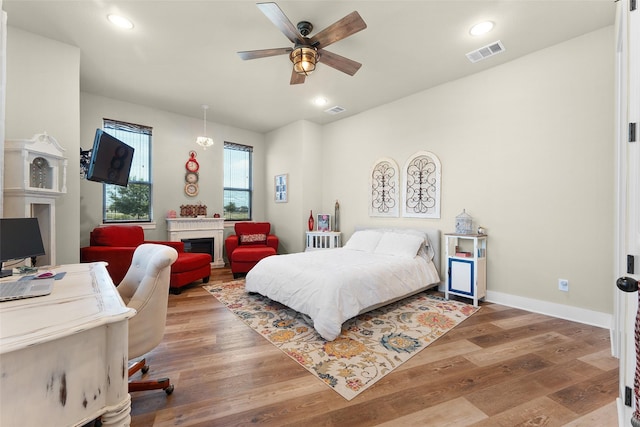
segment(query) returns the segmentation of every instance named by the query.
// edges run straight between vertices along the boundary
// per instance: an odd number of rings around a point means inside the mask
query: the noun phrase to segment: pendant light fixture
[[[204,148],[202,149],[206,149],[206,148],[214,145],[214,140],[206,136],[206,112],[209,107],[208,105],[202,105],[202,107],[204,111],[204,136],[198,136],[196,142],[198,144]]]
[[[315,70],[318,57],[317,49],[313,47],[301,46],[295,48],[290,54],[290,59],[292,62],[294,67],[294,71],[298,74],[307,76]]]

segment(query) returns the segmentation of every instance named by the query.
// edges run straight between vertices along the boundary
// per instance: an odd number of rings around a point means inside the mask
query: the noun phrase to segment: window
[[[134,148],[134,152],[128,186],[124,187],[111,184],[103,184],[103,222],[107,223],[122,222],[148,222],[152,220],[151,203],[152,186],[151,181],[151,146],[152,128],[145,126],[117,121],[109,119],[103,119],[103,130]]]
[[[227,220],[250,220],[252,216],[252,155],[253,147],[228,142],[224,142],[224,199],[223,203],[224,217]]]

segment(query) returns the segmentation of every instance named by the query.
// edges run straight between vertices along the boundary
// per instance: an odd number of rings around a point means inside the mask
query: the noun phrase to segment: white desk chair
[[[170,268],[177,258],[177,251],[169,246],[157,244],[142,244],[136,248],[132,259],[132,263],[117,289],[127,307],[137,310],[137,314],[130,319],[128,324],[129,332],[128,355],[130,360],[140,357],[154,348],[162,341],[165,329],[170,277]],[[163,389],[168,395],[173,392],[174,387],[168,378],[163,378],[157,380],[129,381],[129,392],[156,389]],[[128,373],[130,377],[139,370],[146,374],[149,369],[144,358],[130,366]]]

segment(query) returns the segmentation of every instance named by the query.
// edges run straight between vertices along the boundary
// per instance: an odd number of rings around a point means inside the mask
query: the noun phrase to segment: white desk
[[[65,278],[55,281],[53,293],[47,296],[0,303],[0,426],[82,425],[102,415],[102,425],[126,426],[130,424],[130,396],[128,392],[128,319],[136,313],[124,305],[103,263],[65,265],[54,268],[56,272],[66,271]]]

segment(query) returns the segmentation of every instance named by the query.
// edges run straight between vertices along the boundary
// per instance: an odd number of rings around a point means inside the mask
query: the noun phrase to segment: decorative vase
[[[339,230],[340,232],[339,226],[340,210],[340,206],[338,201],[337,199],[335,203],[334,220],[334,231],[338,232]]]
[[[312,211],[310,211],[310,215],[308,221],[308,227],[309,231],[313,231],[314,227],[314,221]]]

